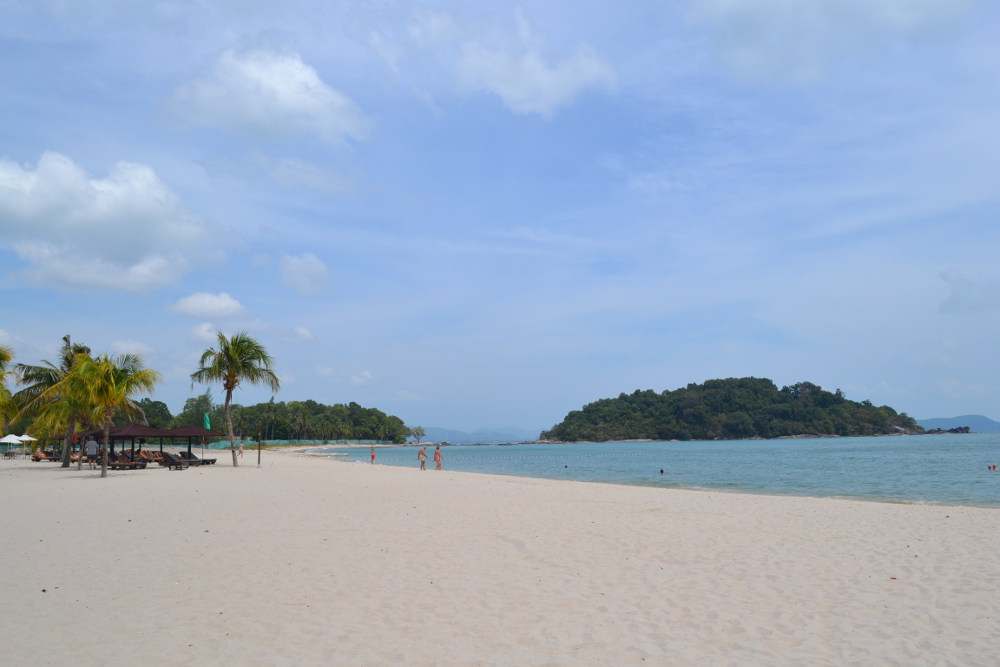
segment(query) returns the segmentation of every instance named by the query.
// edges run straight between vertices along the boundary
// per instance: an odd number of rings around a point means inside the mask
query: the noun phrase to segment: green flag
[[[210,414],[206,413],[204,415],[204,428],[208,430],[211,430],[209,415]]]

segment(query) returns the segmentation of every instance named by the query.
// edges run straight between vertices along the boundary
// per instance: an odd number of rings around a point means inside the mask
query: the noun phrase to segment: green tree
[[[43,401],[42,395],[63,380],[72,369],[78,358],[89,357],[91,350],[85,345],[72,343],[70,335],[65,335],[60,349],[58,366],[44,359],[40,365],[17,364],[17,368],[23,387],[14,397],[22,406],[21,415],[35,417],[33,429],[48,433],[64,431],[61,459],[63,467],[69,467],[72,439],[78,422],[87,411],[86,397],[67,395],[58,396],[51,391]]]
[[[146,424],[151,427],[165,429],[169,428],[172,420],[172,416],[167,405],[162,401],[155,401],[147,397],[143,397],[138,404],[144,415]]]
[[[424,428],[420,426],[418,426],[411,429],[409,435],[418,443],[426,436],[426,432]]]
[[[272,369],[273,360],[264,347],[244,332],[239,332],[228,338],[220,330],[217,334],[218,349],[210,347],[204,351],[199,362],[199,368],[191,374],[192,386],[195,382],[205,384],[221,382],[225,391],[225,410],[228,433],[230,441],[233,465],[238,466],[237,452],[230,409],[233,392],[244,381],[254,385],[262,384],[278,392],[281,383]]]
[[[217,406],[213,402],[210,391],[206,389],[204,393],[187,399],[181,411],[171,419],[171,428],[188,425],[202,426],[204,422],[204,415],[209,413],[211,422],[215,423],[218,418],[223,416],[223,410],[221,405]]]
[[[10,368],[10,363],[14,357],[12,349],[5,346],[0,346],[0,427],[2,427],[1,433],[6,434],[10,422],[14,417],[17,411],[12,395],[12,393],[7,383],[10,376],[14,373]]]
[[[44,391],[42,396],[51,395],[55,397],[72,397],[91,406],[90,420],[103,426],[104,432],[101,477],[107,477],[108,451],[111,423],[117,411],[130,418],[141,416],[141,410],[132,397],[139,393],[151,393],[160,376],[157,372],[146,368],[140,356],[133,354],[124,354],[112,358],[105,355],[95,358],[79,353],[72,365],[70,372],[58,383]]]

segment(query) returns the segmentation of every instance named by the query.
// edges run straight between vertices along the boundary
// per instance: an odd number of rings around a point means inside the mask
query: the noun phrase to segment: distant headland
[[[559,442],[641,440],[697,440],[771,438],[803,436],[858,436],[919,434],[925,432],[915,419],[888,406],[875,406],[868,400],[857,402],[848,399],[839,389],[831,393],[807,381],[779,388],[770,379],[746,377],[710,380],[671,391],[639,390],[613,398],[600,399],[568,414],[561,422],[541,434],[540,439]]]

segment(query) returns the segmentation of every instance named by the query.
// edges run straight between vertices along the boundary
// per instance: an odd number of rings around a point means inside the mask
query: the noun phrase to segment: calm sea
[[[899,502],[961,504],[1000,507],[1000,472],[988,472],[987,465],[1000,465],[1000,433],[851,438],[686,442],[596,443],[579,444],[459,445],[442,447],[445,468],[449,470],[578,481],[765,494],[849,498]],[[376,464],[417,467],[417,446],[377,447]],[[314,453],[368,464],[369,449],[328,448],[313,449]],[[432,447],[428,447],[428,468],[432,468]]]

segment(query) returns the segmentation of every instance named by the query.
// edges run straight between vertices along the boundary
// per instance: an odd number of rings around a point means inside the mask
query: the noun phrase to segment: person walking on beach
[[[423,445],[418,452],[418,457],[420,470],[425,470],[426,458],[427,458],[426,451],[426,445]]]
[[[374,464],[375,458],[375,448],[373,444],[370,449],[370,454],[371,464]]]
[[[239,444],[238,455],[239,458],[242,458],[244,451],[244,441],[241,439]]]
[[[85,451],[87,460],[91,469],[96,469],[96,461],[98,448],[98,444],[95,440],[93,436],[89,436],[85,444]]]
[[[435,464],[435,470],[442,470],[442,455],[440,449],[440,445],[436,445],[436,448],[433,456]]]

